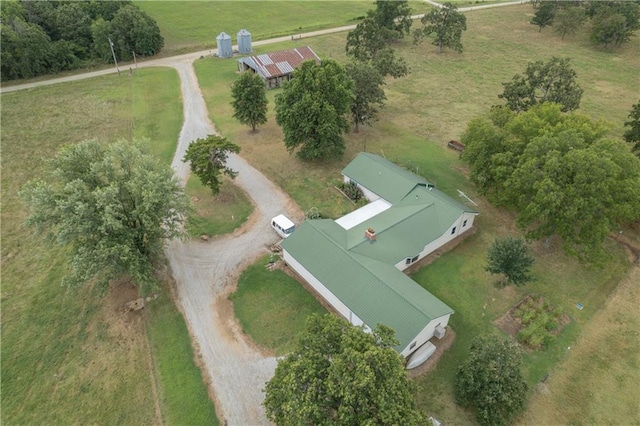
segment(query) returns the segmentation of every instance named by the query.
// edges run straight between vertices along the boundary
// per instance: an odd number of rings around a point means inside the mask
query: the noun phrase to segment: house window
[[[454,235],[456,231],[456,227],[453,227],[451,233],[453,235]]]
[[[409,350],[410,349],[411,350],[416,346],[417,342],[415,340],[410,346]]]
[[[461,226],[466,227],[467,223],[467,220],[464,220],[463,225]]]

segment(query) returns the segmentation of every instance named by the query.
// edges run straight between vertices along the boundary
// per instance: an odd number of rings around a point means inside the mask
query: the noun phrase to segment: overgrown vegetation
[[[364,199],[364,194],[360,187],[354,182],[351,181],[347,182],[342,182],[337,186],[349,199],[355,203],[357,203]]]
[[[511,314],[515,319],[519,320],[523,327],[516,335],[518,341],[523,344],[532,349],[536,349],[548,346],[553,338],[556,331],[558,330],[563,319],[563,312],[552,305],[542,297],[527,296],[523,301]]]

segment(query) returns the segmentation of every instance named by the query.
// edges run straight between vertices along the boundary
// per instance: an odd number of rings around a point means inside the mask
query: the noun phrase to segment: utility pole
[[[109,36],[109,38],[108,39],[112,53],[115,65],[119,76],[120,76],[120,71],[117,62],[113,46],[115,45],[113,43]]]
[[[136,70],[138,69],[137,64],[137,60],[136,56],[135,51],[132,51],[134,59],[135,66]]]

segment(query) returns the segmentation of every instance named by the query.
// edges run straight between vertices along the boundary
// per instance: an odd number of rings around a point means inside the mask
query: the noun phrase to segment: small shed
[[[252,52],[251,39],[251,34],[245,29],[241,29],[237,34],[238,52],[241,54],[247,54]]]
[[[218,57],[224,58],[228,58],[233,56],[232,44],[232,40],[230,35],[222,31],[216,38],[217,43]]]
[[[285,82],[291,80],[294,70],[303,62],[307,60],[313,60],[318,64],[322,63],[319,56],[308,46],[246,57],[238,59],[238,71],[251,71],[258,74],[265,81],[265,85],[267,89],[279,87]]]

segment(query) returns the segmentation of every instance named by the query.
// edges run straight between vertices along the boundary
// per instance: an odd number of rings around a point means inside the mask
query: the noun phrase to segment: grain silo
[[[232,40],[230,35],[229,35],[222,31],[216,38],[217,43],[218,57],[224,58],[228,58],[233,56],[232,44]]]
[[[245,29],[241,29],[237,34],[238,52],[241,54],[247,54],[252,52],[251,41],[251,34]]]

